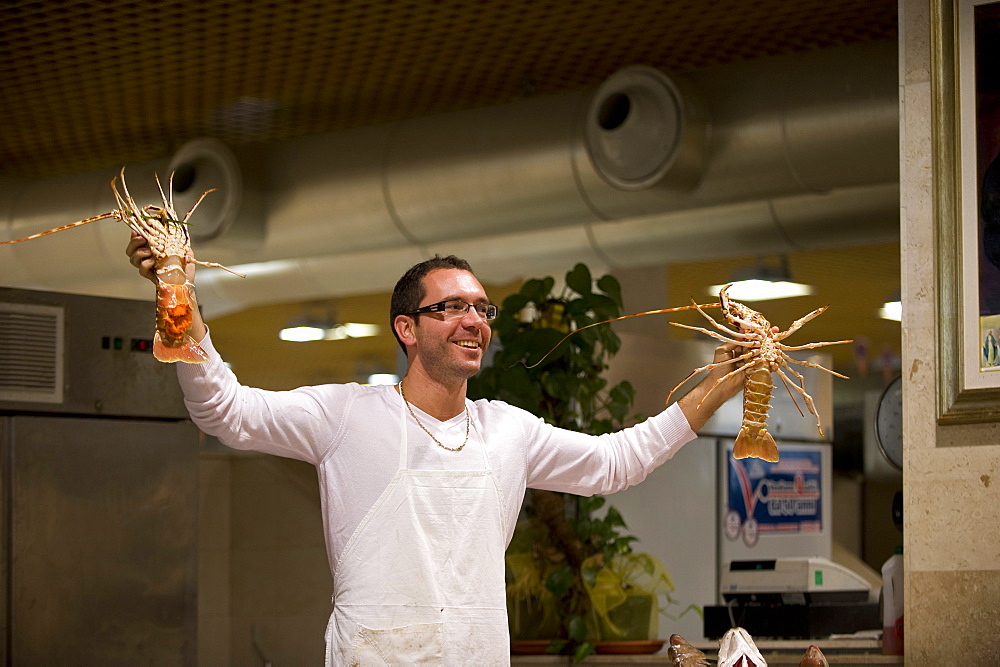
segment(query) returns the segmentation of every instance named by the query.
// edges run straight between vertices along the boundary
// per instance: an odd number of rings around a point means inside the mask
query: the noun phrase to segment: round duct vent
[[[687,94],[683,97],[673,81],[657,69],[638,65],[625,68],[615,73],[598,87],[591,99],[587,115],[585,137],[588,153],[596,171],[611,185],[622,190],[640,190],[661,182],[665,185],[688,189],[696,183],[701,174],[705,145],[706,126],[701,106]]]
[[[232,152],[221,141],[206,138],[194,140],[183,145],[171,159],[168,170],[173,176],[173,202],[175,211],[183,218],[206,190],[215,189],[201,201],[190,220],[189,233],[193,241],[205,241],[218,238],[231,226],[239,210],[242,194],[243,181],[238,162]]]

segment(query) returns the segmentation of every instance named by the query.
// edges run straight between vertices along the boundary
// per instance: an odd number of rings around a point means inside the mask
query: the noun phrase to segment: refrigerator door
[[[13,416],[0,418],[4,489],[8,627],[7,664],[102,664],[193,665],[196,661],[196,633],[198,434],[192,423],[145,420]]]

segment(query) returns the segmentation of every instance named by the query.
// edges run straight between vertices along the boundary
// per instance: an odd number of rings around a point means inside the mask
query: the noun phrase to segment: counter
[[[763,640],[755,643],[770,667],[788,665],[797,666],[809,645],[814,644],[820,648],[831,665],[904,665],[904,656],[888,656],[881,653],[881,641],[876,639],[818,639],[814,640]],[[664,647],[659,653],[648,655],[592,655],[582,664],[631,666],[636,665],[671,665]],[[572,665],[571,656],[534,655],[513,655],[511,665]],[[694,642],[697,648],[703,651],[708,659],[714,663],[717,659],[718,641]]]

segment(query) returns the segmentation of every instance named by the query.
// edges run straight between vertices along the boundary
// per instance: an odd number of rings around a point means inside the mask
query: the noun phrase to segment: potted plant
[[[673,589],[669,577],[653,556],[631,552],[635,537],[621,532],[627,527],[620,513],[612,506],[600,517],[594,514],[605,506],[605,499],[597,495],[589,498],[529,489],[516,532],[507,553],[509,610],[512,638],[539,641],[547,639],[549,652],[572,653],[577,661],[592,653],[599,639],[648,639],[651,627],[655,638],[659,595]],[[591,324],[620,316],[622,305],[620,284],[611,274],[594,281],[587,265],[578,264],[566,274],[565,287],[555,294],[553,277],[527,280],[519,291],[505,299],[492,328],[501,345],[491,364],[469,382],[469,398],[491,397],[528,410],[556,426],[597,435],[622,429],[630,417],[635,389],[625,380],[611,387],[603,377],[610,358],[620,349],[620,340],[610,326],[591,327],[566,338],[567,333]],[[631,618],[643,604],[647,614],[639,622]]]

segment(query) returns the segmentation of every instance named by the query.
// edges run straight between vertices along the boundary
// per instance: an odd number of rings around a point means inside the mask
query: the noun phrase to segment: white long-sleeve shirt
[[[614,493],[641,481],[695,435],[677,404],[640,424],[613,434],[593,436],[553,427],[528,412],[499,401],[466,401],[473,426],[468,445],[458,452],[440,448],[402,407],[401,398],[395,387],[348,384],[327,384],[286,391],[270,391],[243,386],[223,363],[208,336],[200,345],[211,355],[209,361],[200,365],[178,364],[178,375],[191,418],[202,430],[232,448],[257,451],[309,462],[317,467],[327,548],[332,572],[348,540],[399,469],[401,416],[406,427],[410,469],[483,469],[483,448],[500,485],[507,518],[507,541],[511,538],[526,487],[585,495]],[[414,407],[417,419],[445,446],[458,447],[467,433],[465,412],[443,423]]]

